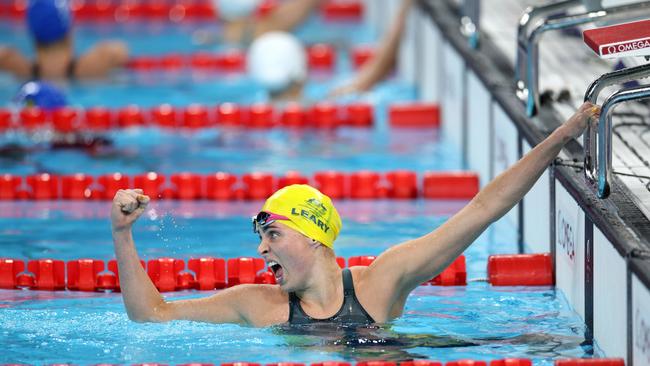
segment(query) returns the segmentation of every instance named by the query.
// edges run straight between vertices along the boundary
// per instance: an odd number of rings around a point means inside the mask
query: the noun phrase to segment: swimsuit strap
[[[31,66],[31,78],[32,80],[36,80],[40,79],[40,70],[39,66],[37,62],[33,62]]]

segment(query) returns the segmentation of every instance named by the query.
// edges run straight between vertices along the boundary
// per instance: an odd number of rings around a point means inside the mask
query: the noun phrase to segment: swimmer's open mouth
[[[274,261],[269,261],[267,264],[268,268],[272,271],[277,281],[277,280],[282,278],[283,273],[283,269],[281,265]]]

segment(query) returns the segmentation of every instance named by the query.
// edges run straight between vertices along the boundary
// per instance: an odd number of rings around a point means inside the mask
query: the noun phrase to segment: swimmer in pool
[[[323,0],[287,0],[282,2],[268,14],[260,18],[256,18],[256,11],[263,0],[213,0],[214,5],[223,24],[222,33],[218,35],[206,30],[197,31],[194,35],[194,41],[198,44],[207,44],[216,43],[219,39],[227,43],[234,44],[248,45],[258,37],[266,33],[275,31],[290,32],[306,20],[312,12],[321,4]]]
[[[276,102],[298,101],[303,99],[303,90],[308,72],[306,52],[302,43],[292,34],[284,32],[269,32],[257,38],[251,45],[247,54],[247,63],[248,73],[252,79],[265,89],[271,101]]]
[[[329,198],[310,186],[296,185],[285,187],[272,195],[253,219],[253,230],[261,238],[257,250],[275,276],[277,285],[250,284],[235,286],[201,299],[166,301],[157,290],[140,263],[132,235],[132,225],[147,208],[150,199],[139,189],[120,190],[115,194],[111,209],[112,236],[119,268],[122,295],[129,318],[138,322],[163,322],[177,319],[218,323],[236,323],[258,327],[285,324],[335,323],[364,325],[389,322],[402,315],[408,295],[423,282],[436,276],[458,257],[487,227],[501,217],[523,198],[567,142],[582,135],[589,119],[599,117],[600,107],[585,102],[575,114],[521,159],[487,185],[462,209],[433,232],[394,246],[382,253],[368,267],[358,266],[342,269],[337,265],[334,249],[335,240],[342,228],[342,223],[337,211]]]
[[[112,140],[99,134],[87,131],[65,132],[58,132],[38,137],[38,143],[31,146],[24,146],[23,144],[10,141],[0,145],[0,159],[19,161],[28,158],[29,154],[35,153],[40,151],[66,149],[82,150],[95,157],[115,155],[115,151],[112,147]],[[48,112],[67,106],[67,99],[64,92],[55,84],[43,81],[31,81],[23,84],[12,100],[16,108],[28,108],[37,107]]]
[[[106,77],[112,70],[126,64],[128,57],[128,51],[126,45],[121,42],[115,41],[100,42],[87,52],[78,57],[74,55],[72,27],[72,17],[69,0],[29,0],[26,12],[26,22],[35,45],[36,55],[33,62],[17,50],[13,48],[0,45],[0,71],[8,72],[21,79],[33,80],[90,79]]]
[[[402,36],[406,25],[407,17],[414,3],[414,0],[403,0],[393,23],[384,36],[380,44],[372,58],[363,64],[358,72],[354,75],[352,79],[346,82],[342,85],[333,89],[328,96],[332,97],[337,97],[349,94],[356,94],[365,92],[373,88],[373,86],[388,76],[395,66]]]

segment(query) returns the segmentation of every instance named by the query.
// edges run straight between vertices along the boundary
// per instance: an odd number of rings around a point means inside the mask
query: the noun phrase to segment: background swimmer
[[[74,54],[72,27],[73,20],[69,0],[29,0],[25,19],[30,33],[33,39],[36,53],[34,61],[30,60],[16,49],[0,45],[0,69],[10,73],[21,79],[85,79],[106,77],[111,70],[125,65],[128,59],[128,49],[124,43],[117,41],[110,41],[100,42],[88,51],[77,58]]]

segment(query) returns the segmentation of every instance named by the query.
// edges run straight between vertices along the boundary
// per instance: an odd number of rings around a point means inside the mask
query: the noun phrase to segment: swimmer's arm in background
[[[128,62],[129,54],[128,46],[120,41],[105,41],[99,43],[86,53],[78,58],[74,77],[80,78],[99,78],[107,76],[112,70],[124,66]]]
[[[414,0],[403,0],[397,16],[390,29],[384,36],[374,56],[362,66],[353,79],[344,85],[334,89],[330,92],[330,96],[334,97],[363,92],[369,90],[377,83],[386,78],[391,71],[395,66],[398,52],[409,12],[413,4]]]
[[[589,118],[597,118],[601,108],[585,102],[572,117],[521,159],[487,185],[461,210],[437,229],[426,235],[393,247],[384,252],[368,267],[363,276],[371,287],[392,289],[395,301],[402,300],[421,283],[425,282],[441,272],[454,260],[491,224],[500,218],[522,199],[559,153],[567,142],[582,135]]]
[[[156,288],[140,263],[132,235],[132,225],[145,211],[150,199],[139,189],[118,191],[113,201],[111,212],[112,232],[119,271],[121,291],[128,316],[132,320],[138,322],[164,322],[174,320],[188,320],[218,323],[235,323],[262,326],[285,322],[288,318],[287,300],[276,286],[256,285],[240,285],[222,291],[210,297],[186,300],[166,301]]]
[[[31,73],[31,68],[32,62],[17,50],[11,47],[0,45],[0,71],[5,71],[11,73],[16,76],[22,78],[29,78]]]
[[[316,7],[321,4],[324,0],[289,0],[280,3],[275,10],[260,20],[250,20],[255,22],[254,36],[257,37],[265,33],[272,31],[280,31],[291,32],[296,27],[305,21]]]

